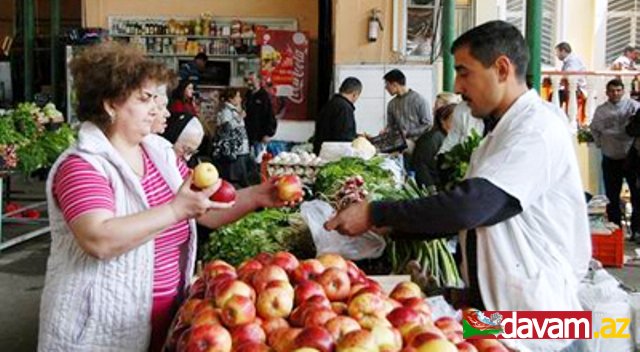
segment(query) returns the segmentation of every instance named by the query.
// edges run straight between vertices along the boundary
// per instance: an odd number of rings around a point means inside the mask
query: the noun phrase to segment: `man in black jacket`
[[[356,126],[354,113],[355,109],[354,105],[362,90],[362,83],[356,78],[352,77],[348,77],[341,84],[339,91],[321,110],[316,120],[314,140],[314,153],[319,154],[323,142],[351,142],[356,136]]]
[[[255,73],[251,72],[246,78],[246,82],[248,86],[249,90],[246,94],[244,101],[246,115],[245,124],[252,153],[256,158],[264,148],[276,131],[277,123],[272,107],[271,100],[268,92],[262,87],[260,77]]]

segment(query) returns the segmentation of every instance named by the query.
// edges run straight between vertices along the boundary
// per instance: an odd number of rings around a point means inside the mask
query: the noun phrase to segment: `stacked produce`
[[[191,287],[188,298],[178,312],[167,340],[167,351],[251,352],[260,351],[291,352],[396,351],[440,352],[471,351],[508,351],[495,340],[463,341],[461,324],[453,318],[445,317],[433,320],[430,306],[426,302],[418,286],[411,282],[401,282],[387,296],[378,283],[365,275],[354,263],[334,254],[325,254],[317,258],[300,261],[290,253],[280,252],[274,254],[262,253],[235,268],[222,260],[211,261],[205,266],[202,274]]]
[[[306,151],[301,151],[297,152],[282,152],[268,161],[267,168],[269,175],[278,176],[288,174],[296,174],[306,183],[313,183],[315,179],[318,169],[324,164],[323,160],[314,154]]]
[[[41,109],[33,103],[21,103],[14,109],[0,116],[0,169],[7,170],[18,168],[26,175],[38,169],[50,166],[62,152],[75,141],[75,132],[67,125],[63,123],[63,115],[50,102]]]

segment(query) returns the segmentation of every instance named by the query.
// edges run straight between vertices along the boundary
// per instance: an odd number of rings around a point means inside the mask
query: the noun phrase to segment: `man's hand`
[[[373,226],[370,211],[370,205],[366,200],[352,205],[336,214],[333,218],[326,222],[324,226],[326,230],[330,231],[335,230],[344,235],[351,236],[358,236],[368,231]]]

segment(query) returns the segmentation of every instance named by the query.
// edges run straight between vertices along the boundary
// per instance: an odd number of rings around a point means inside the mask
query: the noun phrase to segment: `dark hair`
[[[208,56],[203,52],[199,52],[194,58],[194,60],[202,60],[206,62],[208,60]]]
[[[195,83],[188,79],[184,79],[186,80],[181,80],[177,86],[173,91],[171,97],[173,101],[183,101],[184,99],[184,92],[188,86],[189,84],[193,84],[195,88]]]
[[[444,122],[450,119],[457,104],[453,103],[449,104],[439,107],[436,111],[434,115],[434,127],[440,129],[438,130],[445,131],[443,126]]]
[[[240,89],[231,87],[226,89],[221,93],[220,97],[223,102],[227,102],[234,98],[239,92],[240,94]]]
[[[468,47],[472,56],[483,64],[484,67],[489,67],[496,61],[499,56],[504,55],[515,65],[517,78],[521,81],[525,80],[526,72],[529,59],[529,52],[523,36],[517,28],[508,22],[502,21],[490,21],[467,31],[455,40],[451,48],[451,53],[455,53],[459,49],[463,47]]]
[[[624,50],[624,54],[631,53],[629,52],[633,52],[637,49],[633,46],[626,46]]]
[[[347,77],[342,83],[339,89],[339,92],[344,94],[359,93],[361,92],[363,87],[361,81],[358,79],[354,77]]]
[[[606,88],[607,90],[611,87],[622,87],[624,90],[624,85],[622,81],[622,80],[615,78],[617,79],[613,79],[607,82]]]
[[[561,42],[555,46],[555,48],[561,50],[565,52],[570,53],[572,52],[572,49],[569,43],[565,42]]]
[[[406,85],[406,79],[405,75],[401,71],[397,69],[393,69],[385,74],[383,78],[386,82],[393,83],[397,83],[401,85],[402,86]]]
[[[142,51],[132,46],[114,42],[105,42],[86,48],[70,62],[70,70],[73,77],[73,86],[77,95],[78,103],[76,109],[79,121],[91,121],[105,131],[111,123],[111,118],[104,108],[104,102],[110,102],[116,104],[120,104],[127,100],[130,95],[148,81],[163,82],[168,79],[168,71],[165,66],[146,57]]]

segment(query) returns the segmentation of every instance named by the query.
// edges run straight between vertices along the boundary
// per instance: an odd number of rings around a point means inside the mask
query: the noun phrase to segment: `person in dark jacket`
[[[362,88],[362,83],[356,77],[348,77],[341,84],[339,91],[321,110],[316,120],[314,140],[314,153],[319,154],[323,142],[331,141],[334,142],[351,142],[356,136],[356,126],[354,113],[355,109],[354,105],[360,95]]]
[[[440,182],[436,156],[452,126],[452,118],[454,109],[457,104],[448,104],[438,108],[435,113],[434,126],[428,131],[418,138],[412,157],[412,164],[415,170],[415,178],[418,184],[426,186],[437,186]]]
[[[271,102],[271,98],[266,89],[262,86],[260,77],[255,73],[251,71],[245,80],[249,89],[245,96],[244,105],[246,116],[244,121],[252,153],[254,158],[258,157],[261,152],[266,146],[275,133],[277,128],[277,121],[275,117]]]

